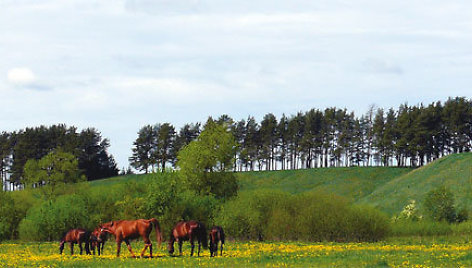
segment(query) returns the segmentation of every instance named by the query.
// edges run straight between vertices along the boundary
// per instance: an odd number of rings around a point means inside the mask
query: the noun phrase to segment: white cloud
[[[23,86],[28,86],[33,84],[36,80],[36,75],[29,68],[25,68],[24,67],[20,68],[13,68],[9,70],[8,69],[7,78],[8,82],[14,85]]]
[[[412,104],[431,99],[444,99],[451,95],[469,95],[472,78],[472,25],[470,17],[472,2],[428,0],[411,1],[343,0],[281,0],[241,0],[237,1],[205,0],[67,0],[5,0],[0,0],[0,75],[3,109],[16,111],[0,121],[0,125],[15,129],[41,124],[64,123],[81,127],[95,126],[109,139],[121,167],[126,165],[134,135],[142,125],[167,121],[177,126],[225,113],[239,119],[252,115],[259,119],[268,111],[278,115],[295,113],[299,110],[337,106],[363,113],[370,103],[387,108],[407,101]],[[4,90],[10,88],[25,88],[30,90]],[[54,88],[49,91],[34,90]]]

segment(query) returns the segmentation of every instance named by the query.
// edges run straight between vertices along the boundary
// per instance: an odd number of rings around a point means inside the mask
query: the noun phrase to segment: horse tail
[[[149,221],[154,225],[156,232],[156,238],[158,242],[158,247],[160,247],[162,242],[162,234],[161,230],[160,225],[157,219],[153,218],[152,217]]]
[[[225,242],[225,234],[223,228],[220,228],[218,233],[221,243],[224,244]]]

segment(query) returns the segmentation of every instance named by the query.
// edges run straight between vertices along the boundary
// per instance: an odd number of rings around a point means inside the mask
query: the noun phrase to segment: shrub
[[[46,240],[48,241],[60,239],[63,233],[72,228],[91,228],[89,213],[85,208],[86,207],[83,198],[77,195],[68,195],[59,197],[56,201],[49,200],[31,208],[27,213],[26,217],[22,220],[19,227],[20,239],[27,240],[42,241]]]
[[[439,187],[434,189],[427,193],[425,199],[424,203],[424,207],[428,216],[433,220],[438,221],[447,221],[451,223],[456,221],[456,213],[454,205],[454,198],[453,194],[449,189],[444,186]]]
[[[169,173],[157,176],[149,183],[148,188],[149,190],[145,199],[145,213],[148,218],[153,217],[158,218],[161,224],[162,230],[171,230],[176,222],[184,220],[197,220],[203,222],[209,227],[214,224],[214,218],[220,207],[221,202],[211,195],[199,195],[192,191],[184,191],[177,186],[177,173]]]
[[[285,192],[261,190],[241,193],[237,198],[224,204],[217,219],[220,224],[225,228],[229,236],[240,239],[257,239],[278,240],[282,239],[316,241],[375,241],[383,238],[389,232],[389,221],[385,215],[374,209],[367,207],[352,206],[343,198],[337,196],[318,193],[291,195]]]
[[[10,194],[0,191],[0,241],[7,239],[12,239],[12,232],[14,228],[15,218],[15,212],[14,201]]]

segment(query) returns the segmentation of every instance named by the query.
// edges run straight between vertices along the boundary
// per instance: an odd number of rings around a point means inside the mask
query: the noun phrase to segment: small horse
[[[105,232],[100,232],[100,228],[95,228],[90,237],[90,246],[94,256],[95,254],[95,248],[97,248],[99,257],[103,252],[104,247],[106,240],[107,242],[107,233]]]
[[[225,242],[225,235],[222,227],[218,226],[214,226],[209,233],[210,247],[209,246],[211,257],[219,255],[218,254],[218,242],[221,242],[220,247],[220,255],[222,256],[223,249],[223,245]]]
[[[145,246],[141,253],[141,257],[143,257],[146,250],[149,246],[150,256],[152,259],[152,244],[149,236],[151,232],[154,224],[156,231],[156,237],[160,248],[162,240],[161,229],[158,221],[154,218],[147,220],[143,219],[133,220],[125,220],[113,221],[105,223],[100,226],[100,235],[104,232],[110,233],[114,235],[116,239],[117,245],[117,256],[121,255],[120,254],[121,244],[123,240],[134,258],[135,256],[131,248],[129,240],[132,239],[136,239],[142,236]]]
[[[168,250],[171,255],[174,251],[174,242],[177,241],[179,245],[179,251],[181,256],[182,252],[182,245],[183,241],[189,240],[191,244],[191,256],[193,256],[194,250],[194,240],[197,239],[198,243],[198,257],[200,253],[201,243],[205,249],[208,245],[206,230],[205,226],[201,223],[196,221],[190,221],[186,222],[182,221],[177,223],[172,231],[170,236],[170,240],[168,246]]]
[[[75,254],[74,253],[74,244],[78,244],[80,249],[80,254],[81,256],[83,252],[82,243],[85,243],[85,248],[86,254],[90,255],[90,251],[89,247],[90,241],[90,232],[84,229],[71,229],[63,235],[63,237],[61,240],[59,250],[61,255],[64,249],[64,245],[66,242],[70,243],[71,255]]]

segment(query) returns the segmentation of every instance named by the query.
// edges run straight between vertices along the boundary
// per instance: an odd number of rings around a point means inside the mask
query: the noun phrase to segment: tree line
[[[396,110],[392,108],[387,110],[371,106],[365,114],[357,116],[352,112],[334,107],[323,109],[313,109],[290,116],[282,115],[279,119],[272,113],[267,113],[259,123],[253,116],[237,121],[224,114],[216,120],[210,117],[207,121],[213,121],[227,127],[233,135],[238,145],[235,151],[234,171],[278,170],[325,167],[372,166],[385,166],[418,167],[446,155],[453,153],[470,152],[472,147],[472,101],[463,97],[455,97],[444,102],[438,101],[426,106],[422,104],[414,105],[402,104]],[[164,170],[168,166],[176,167],[177,152],[199,136],[201,129],[201,123],[188,123],[178,130],[170,123],[161,123],[154,125],[146,125],[140,129],[132,149],[132,155],[129,159],[131,166],[140,171],[147,173],[152,170]]]
[[[47,155],[51,152],[57,149],[71,154],[77,158],[78,163],[78,167],[82,173],[89,180],[93,180],[118,175],[118,170],[113,156],[109,154],[107,150],[110,145],[109,140],[102,137],[100,132],[94,128],[88,128],[84,129],[79,132],[76,127],[67,127],[64,123],[47,127],[43,126],[23,129],[18,131],[0,133],[0,177],[4,187],[12,189],[14,186],[25,185],[24,167],[27,161],[32,159],[39,160]]]

